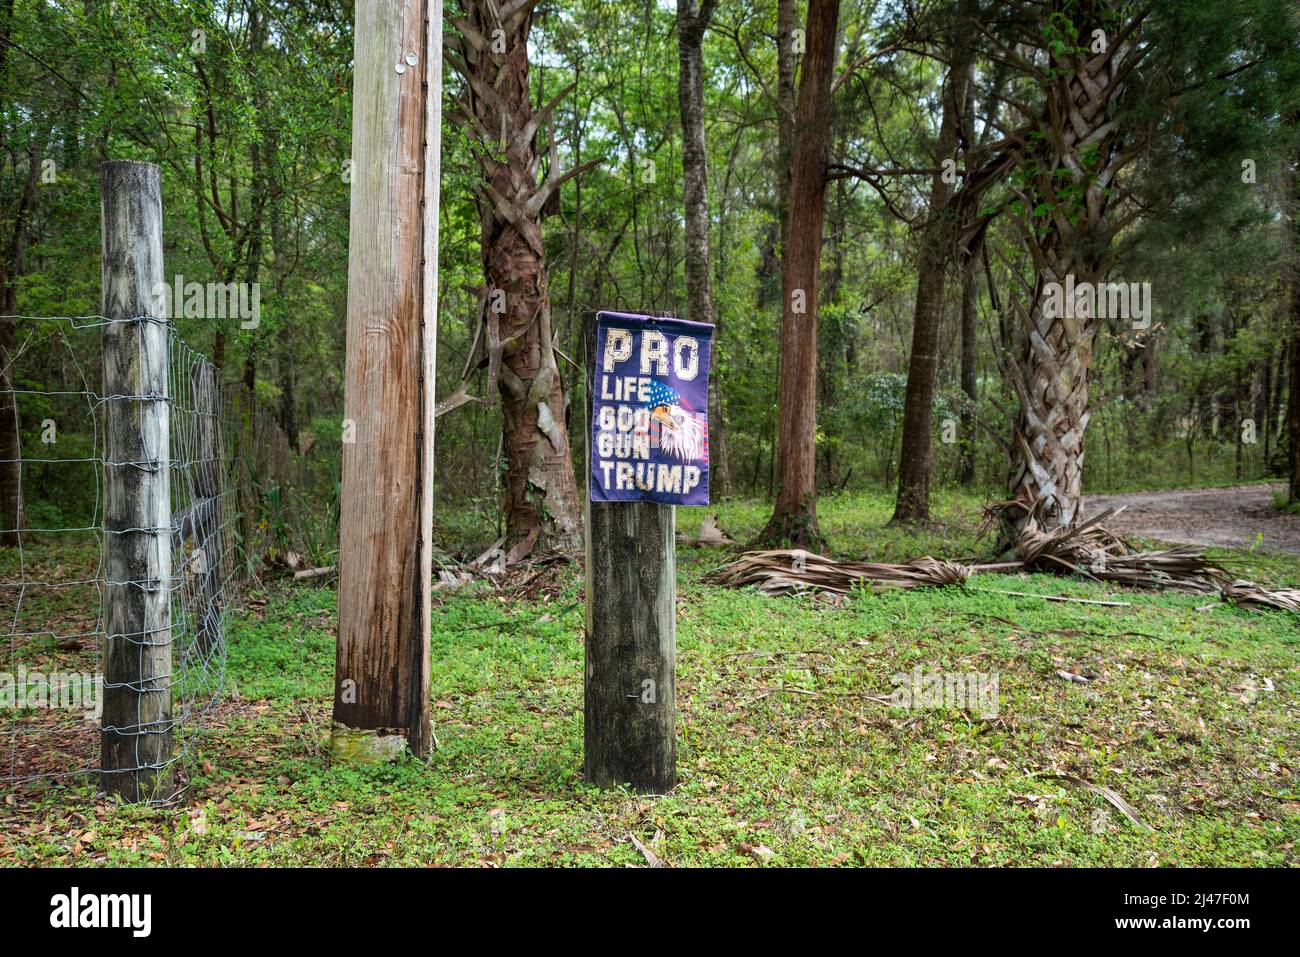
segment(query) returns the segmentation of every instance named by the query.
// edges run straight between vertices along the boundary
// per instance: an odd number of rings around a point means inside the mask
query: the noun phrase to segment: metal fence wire
[[[233,447],[228,444],[221,373],[208,359],[185,343],[167,321],[142,316],[127,322],[164,324],[167,371],[161,394],[104,395],[102,338],[112,321],[102,316],[56,317],[0,316],[0,322],[11,323],[8,351],[0,353],[0,471],[0,773],[5,793],[28,798],[55,787],[100,787],[107,772],[167,783],[165,789],[134,798],[164,804],[182,797],[201,728],[221,698],[225,679],[227,621],[239,587]],[[149,407],[165,412],[168,433],[167,502],[150,502],[147,514],[166,518],[158,527],[113,528],[105,498],[110,469],[159,471],[161,462],[109,460],[106,424],[115,414],[144,415]],[[110,634],[111,602],[131,602],[160,589],[167,590],[169,618],[143,633]],[[111,576],[106,545],[111,536],[126,536],[144,555],[147,574],[139,581],[117,581]],[[105,696],[133,703],[134,720],[104,723]],[[135,656],[135,667],[107,664],[108,657]],[[113,681],[114,668],[140,677],[133,681]],[[141,746],[149,736],[162,735],[163,748]],[[106,771],[104,756],[111,747],[115,755]]]

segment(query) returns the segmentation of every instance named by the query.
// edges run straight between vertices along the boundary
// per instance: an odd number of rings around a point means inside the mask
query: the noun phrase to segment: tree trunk
[[[13,344],[16,319],[0,319],[0,546],[10,547],[20,544],[20,535],[16,530],[24,528],[26,520],[21,485],[22,478],[20,420],[13,379]],[[0,315],[15,315],[17,308],[17,280],[22,272],[26,249],[29,214],[35,202],[40,158],[34,148],[27,151],[28,167],[23,187],[12,214],[12,228],[0,257]]]
[[[1017,196],[1024,207],[1016,221],[1037,267],[1032,303],[1013,298],[1013,306],[1030,331],[1019,361],[1007,364],[1021,404],[1008,485],[1015,506],[1006,516],[1008,534],[1020,531],[1031,518],[1045,529],[1071,526],[1080,519],[1085,430],[1089,419],[1089,379],[1093,347],[1100,325],[1095,309],[1077,315],[1062,295],[1062,309],[1045,309],[1044,294],[1048,282],[1067,287],[1067,277],[1073,276],[1075,287],[1104,280],[1111,233],[1105,221],[1112,181],[1126,159],[1118,150],[1112,107],[1123,85],[1120,79],[1137,45],[1132,36],[1123,43],[1112,43],[1106,53],[1084,60],[1070,53],[1052,56],[1054,76],[1044,81],[1047,106],[1040,123],[1042,145]],[[1080,47],[1088,45],[1090,28],[1081,27]],[[1093,10],[1095,16],[1078,18],[1080,23],[1096,22],[1104,10]],[[1058,192],[1063,185],[1074,187],[1075,194]]]
[[[835,58],[839,0],[810,0],[806,28],[806,49],[795,117],[795,132],[790,168],[790,188],[784,262],[778,445],[780,484],[773,515],[759,538],[772,543],[784,542],[819,551],[826,543],[819,530],[816,513],[815,454],[819,274],[827,174],[826,166],[830,127],[831,84]]]
[[[683,140],[683,159],[685,222],[685,267],[687,294],[687,319],[717,325],[710,266],[710,219],[707,180],[707,158],[703,109],[702,41],[713,12],[715,0],[705,0],[701,6],[694,0],[677,0],[679,64],[678,90]],[[720,496],[730,495],[731,484],[718,374],[709,380],[708,397],[711,488]],[[715,329],[715,368],[718,333]]]
[[[21,492],[21,453],[18,428],[16,399],[12,375],[12,355],[15,320],[0,318],[0,546],[11,547],[19,544],[19,534],[14,530],[24,526]],[[16,311],[16,267],[8,255],[0,256],[0,316],[14,315]],[[5,0],[0,5],[0,87],[6,86],[9,44],[14,2]],[[28,173],[29,181],[34,185],[37,164],[33,161]]]
[[[1290,329],[1287,376],[1289,392],[1287,418],[1289,479],[1288,486],[1290,504],[1300,503],[1300,173],[1293,168],[1287,190],[1289,202],[1290,231],[1292,240],[1290,282],[1291,299],[1290,306]],[[1300,115],[1294,112],[1289,115],[1288,125],[1293,133]],[[1300,166],[1300,154],[1294,157],[1294,162]]]
[[[256,383],[257,379],[256,353],[261,346],[261,330],[254,328],[248,330],[241,383],[241,443],[247,454],[240,456],[238,497],[241,535],[246,548],[250,547],[253,537],[258,506],[258,456]],[[261,140],[254,140],[250,149],[250,186],[247,258],[245,268],[245,281],[250,288],[260,281],[264,226],[262,218],[267,187],[265,169],[265,146]],[[254,7],[250,12],[249,41],[249,56],[255,59],[261,56],[265,44],[267,27],[265,18]],[[257,123],[264,123],[265,96],[263,88],[255,98],[260,109]]]
[[[481,222],[481,250],[486,290],[489,340],[504,344],[498,379],[504,417],[506,550],[508,562],[518,561],[535,551],[559,550],[576,553],[583,545],[580,504],[567,433],[564,392],[552,342],[552,323],[541,228],[542,210],[553,189],[539,189],[535,174],[538,167],[537,130],[546,117],[535,112],[529,97],[528,39],[534,10],[531,1],[499,6],[486,0],[469,0],[464,17],[454,19],[461,29],[459,70],[468,77],[468,111],[483,149],[478,150],[483,180],[475,189]]]
[[[284,176],[278,160],[278,133],[274,126],[266,131],[267,154],[271,167],[270,180],[276,185],[275,194],[269,203],[269,219],[272,253],[272,270],[276,301],[284,300],[291,270],[288,265],[294,261],[284,215],[284,204],[281,193],[284,183]],[[296,395],[297,373],[292,332],[293,323],[286,320],[278,331],[277,354],[276,362],[280,389],[279,423],[289,445],[296,453],[299,449],[299,430]]]
[[[767,228],[760,258],[756,307],[763,310],[771,303],[776,291],[775,273],[784,256],[785,232],[788,219],[790,162],[794,132],[796,58],[794,48],[794,34],[796,22],[795,0],[777,0],[777,104],[776,208],[774,219]]]
[[[0,546],[11,547],[20,544],[20,535],[16,530],[24,527],[25,522],[21,489],[21,454],[18,413],[12,371],[15,320],[0,318]],[[16,297],[6,275],[0,302],[0,313],[11,316],[14,311],[13,302]]]
[[[964,397],[960,418],[960,449],[958,477],[961,486],[971,486],[975,480],[977,457],[976,431],[978,412],[978,305],[981,261],[984,255],[985,227],[972,237],[971,228],[977,225],[978,207],[974,203],[963,206],[957,254],[959,259],[961,288],[960,317],[960,384]],[[975,129],[975,89],[972,76],[963,110],[960,136],[964,168],[972,171],[980,166],[985,139],[993,127],[987,123],[977,143]],[[990,113],[996,116],[999,105],[996,92],[990,96]],[[999,70],[993,78],[995,89],[1004,79]]]
[[[975,415],[978,407],[977,357],[978,353],[978,316],[977,312],[979,284],[978,266],[979,250],[978,246],[960,254],[961,287],[960,322],[960,385],[965,399],[960,415],[960,453],[958,478],[961,485],[970,486],[974,483],[976,467]]]
[[[973,2],[965,0],[961,18],[952,24],[948,47],[952,64],[944,92],[943,110],[935,157],[939,169],[932,177],[929,210],[919,256],[912,345],[904,404],[896,509],[890,524],[922,522],[929,520],[929,491],[932,467],[932,426],[938,339],[944,315],[946,270],[956,243],[956,215],[950,204],[955,189],[942,170],[944,162],[955,162],[959,125],[970,94],[972,59],[971,37],[975,28],[966,22]]]

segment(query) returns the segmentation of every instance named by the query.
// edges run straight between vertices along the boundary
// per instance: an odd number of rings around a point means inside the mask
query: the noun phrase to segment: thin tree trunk
[[[960,454],[958,480],[964,487],[974,483],[976,468],[975,413],[978,407],[977,359],[978,353],[978,302],[979,280],[978,265],[979,247],[960,253],[961,285],[960,324],[961,328],[960,384],[965,399],[960,415]]]
[[[971,486],[975,480],[977,457],[976,431],[978,407],[978,306],[981,264],[984,257],[985,232],[982,228],[973,237],[970,232],[978,215],[976,204],[966,204],[962,210],[958,249],[961,284],[960,323],[960,385],[965,399],[960,417],[960,449],[958,479],[963,486]],[[987,123],[977,142],[975,128],[975,89],[972,76],[962,114],[962,126],[959,136],[962,146],[964,169],[971,170],[980,166],[985,141],[993,126]],[[990,98],[989,110],[995,116],[999,106],[996,91]],[[1003,77],[1000,71],[993,77],[993,84],[1000,86]]]
[[[1290,330],[1287,374],[1289,397],[1287,413],[1289,493],[1289,503],[1300,503],[1300,172],[1292,169],[1286,197],[1289,201],[1289,222],[1292,241],[1290,281],[1291,298],[1290,307]],[[1293,112],[1288,117],[1288,125],[1294,133],[1300,114]],[[1294,157],[1295,164],[1300,165],[1300,153]]]
[[[832,76],[835,59],[839,0],[809,0],[806,30],[806,49],[795,117],[795,134],[790,169],[789,213],[784,253],[783,308],[778,443],[780,486],[773,515],[760,537],[767,542],[787,542],[799,548],[822,549],[825,545],[816,516],[815,455],[819,278],[827,173]]]
[[[687,294],[687,319],[712,324],[717,324],[710,266],[710,221],[707,176],[707,156],[703,110],[702,41],[712,15],[716,0],[677,0],[679,62],[678,91],[682,130],[685,220],[685,267]],[[731,483],[718,374],[709,379],[708,397],[711,486],[721,497],[731,494]],[[715,330],[714,345],[716,355],[720,330]]]
[[[972,15],[972,0],[964,0],[961,18],[951,24],[948,44],[951,66],[944,92],[943,111],[935,155],[939,170],[932,177],[929,211],[919,255],[913,333],[904,406],[896,508],[891,523],[925,522],[929,520],[929,495],[932,467],[932,426],[938,339],[945,309],[945,278],[956,240],[956,212],[949,206],[955,189],[941,169],[946,160],[955,162],[959,125],[970,94],[974,27],[966,19]]]
[[[0,318],[0,546],[17,546],[20,542],[20,534],[15,530],[24,528],[26,521],[21,485],[22,478],[20,425],[13,378],[13,353],[15,320]],[[13,216],[13,225],[4,250],[0,255],[0,315],[14,315],[17,307],[17,281],[22,272],[26,249],[29,214],[34,204],[39,167],[38,155],[34,149],[29,149],[27,176]]]
[[[14,389],[12,359],[15,320],[0,318],[0,546],[9,547],[18,545],[21,537],[15,530],[24,527],[25,519],[21,489],[21,451],[17,404]],[[34,151],[28,153],[28,175],[12,218],[14,229],[0,258],[0,315],[16,314],[17,294],[16,283],[22,267],[22,252],[25,247],[26,215],[35,198],[38,164]],[[0,2],[0,88],[7,88],[8,58],[14,6],[13,0]]]
[[[279,423],[291,449],[298,452],[299,442],[296,390],[297,383],[292,322],[285,322],[278,332],[276,365],[280,390]],[[285,295],[291,270],[290,265],[294,258],[290,249],[290,242],[286,227],[283,204],[277,187],[276,196],[270,200],[270,230],[273,259],[272,272],[277,301],[282,301]],[[271,180],[278,188],[284,184],[277,158],[278,150],[278,135],[273,127],[267,133],[267,154],[272,166]]]
[[[1262,443],[1261,458],[1263,474],[1268,475],[1271,441],[1271,426],[1272,420],[1269,399],[1272,389],[1272,371],[1275,349],[1271,343],[1259,368],[1259,383],[1254,404],[1254,414],[1258,430],[1258,441]]]
[[[21,455],[18,414],[13,387],[12,365],[15,320],[0,319],[0,546],[11,547],[19,544],[20,536],[16,530],[24,527],[25,522],[21,487]],[[0,277],[4,287],[0,300],[0,313],[11,316],[14,312],[14,291],[8,276]]]
[[[246,453],[241,458],[239,495],[241,536],[246,545],[252,541],[257,506],[258,452],[256,413],[256,345],[253,337],[259,337],[259,330],[253,329],[245,345],[241,397],[241,418],[242,446]],[[247,253],[245,280],[251,286],[259,282],[263,243],[262,211],[267,190],[265,171],[264,143],[258,139],[251,144],[250,163],[249,239]],[[254,7],[250,13],[250,55],[255,58],[261,57],[266,35],[266,21]],[[260,107],[265,107],[265,96],[259,93],[257,100]],[[258,123],[264,122],[264,116],[259,115]]]
[[[777,115],[776,200],[775,217],[767,229],[760,259],[760,271],[756,306],[762,310],[771,303],[777,288],[774,275],[784,256],[785,236],[788,219],[790,187],[790,163],[794,133],[796,55],[794,36],[797,22],[794,0],[777,0]]]

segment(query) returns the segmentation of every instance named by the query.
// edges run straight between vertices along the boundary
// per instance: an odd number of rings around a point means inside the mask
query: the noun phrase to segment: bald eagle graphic
[[[685,462],[708,458],[707,427],[698,415],[691,411],[680,394],[664,383],[655,382],[652,386],[645,407],[650,410],[651,422],[657,425],[659,447],[663,452]]]

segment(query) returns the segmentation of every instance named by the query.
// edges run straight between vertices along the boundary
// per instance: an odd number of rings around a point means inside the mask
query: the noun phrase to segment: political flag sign
[[[713,326],[672,318],[601,312],[596,321],[590,452],[590,499],[595,502],[649,501],[674,505],[705,505],[709,504],[708,388]]]

